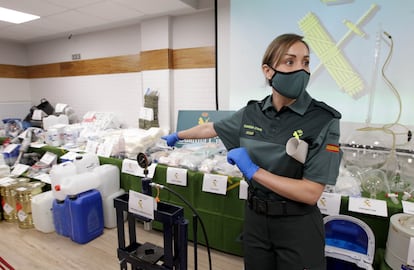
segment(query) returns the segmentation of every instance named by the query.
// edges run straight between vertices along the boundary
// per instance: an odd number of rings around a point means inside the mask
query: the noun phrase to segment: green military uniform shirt
[[[268,96],[261,101],[252,101],[231,116],[218,122],[214,123],[215,130],[227,149],[242,147],[246,148],[252,161],[260,167],[277,175],[300,179],[304,178],[324,184],[335,185],[339,170],[339,166],[342,155],[339,145],[340,129],[339,125],[340,113],[324,103],[311,98],[312,97],[306,91],[290,106],[283,107],[280,111],[276,111],[272,103],[272,95]],[[295,132],[301,135],[300,139],[305,141],[309,144],[306,160],[303,164],[286,154],[286,142],[293,137]],[[253,181],[252,185],[265,191],[268,189]]]

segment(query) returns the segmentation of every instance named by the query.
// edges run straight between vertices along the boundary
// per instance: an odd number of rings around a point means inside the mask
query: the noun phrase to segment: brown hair
[[[275,38],[268,46],[263,57],[262,61],[262,65],[266,64],[272,67],[274,64],[278,65],[282,57],[288,50],[293,44],[299,41],[303,43],[309,49],[308,44],[303,40],[303,36],[297,35],[298,34],[286,33],[288,34],[283,34]]]

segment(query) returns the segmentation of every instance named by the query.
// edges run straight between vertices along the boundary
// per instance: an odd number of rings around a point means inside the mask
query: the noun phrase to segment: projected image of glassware
[[[340,169],[337,181],[332,192],[335,192],[344,195],[356,197],[361,197],[361,189],[362,177],[363,169],[351,165],[346,167],[342,165],[344,163],[342,161],[341,163]]]
[[[376,169],[381,167],[385,164],[390,148],[389,143],[385,143],[387,142],[385,135],[382,131],[373,131],[355,130],[348,139],[344,145],[341,145],[341,149],[344,151],[343,158],[346,166],[350,165],[359,167],[363,169]]]
[[[395,192],[402,192],[405,187],[405,183],[403,181],[401,177],[401,174],[400,165],[397,158],[396,151],[392,149],[389,154],[385,163],[382,168],[386,173],[389,186],[390,187],[390,191]]]
[[[414,154],[413,150],[405,153],[397,153],[397,160],[399,165],[400,173],[400,185],[397,187],[402,190],[403,190],[410,186],[414,186]]]
[[[385,172],[379,169],[372,169],[364,172],[362,176],[362,187],[364,191],[369,193],[370,194],[370,198],[375,199],[376,199],[378,194],[382,192],[389,192],[389,189]]]
[[[414,196],[414,186],[408,186],[403,192],[402,200],[409,200],[413,198]]]

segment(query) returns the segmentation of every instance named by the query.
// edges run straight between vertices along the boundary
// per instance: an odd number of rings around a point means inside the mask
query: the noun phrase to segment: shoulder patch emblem
[[[331,144],[327,144],[326,147],[326,151],[331,152],[335,152],[335,153],[339,152],[340,148],[339,150],[339,145]]]

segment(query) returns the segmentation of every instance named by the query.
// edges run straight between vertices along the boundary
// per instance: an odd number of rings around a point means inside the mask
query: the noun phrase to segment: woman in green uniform
[[[306,90],[310,75],[309,64],[309,48],[302,36],[294,34],[283,34],[272,41],[265,52],[262,62],[263,73],[272,89],[272,94],[259,101],[252,101],[228,118],[215,123],[206,123],[162,137],[171,147],[179,140],[209,138],[217,136],[221,139],[228,151],[227,162],[237,165],[249,183],[248,199],[246,205],[243,239],[245,270],[280,270],[326,269],[324,252],[325,238],[323,218],[317,206],[317,202],[321,195],[326,184],[334,185],[337,179],[342,152],[339,147],[340,128],[339,127],[340,113],[322,102],[313,99]],[[306,158],[303,160],[292,157],[286,151],[286,144],[293,136],[307,144]]]

